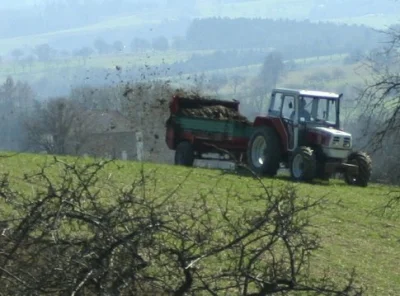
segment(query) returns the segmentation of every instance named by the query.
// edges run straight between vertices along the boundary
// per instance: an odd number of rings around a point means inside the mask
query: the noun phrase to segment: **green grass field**
[[[186,61],[194,54],[206,55],[214,52],[213,50],[183,51],[169,50],[164,52],[158,51],[150,51],[135,53],[130,53],[103,55],[94,55],[88,58],[85,62],[79,57],[71,57],[62,59],[58,59],[50,63],[45,63],[37,61],[30,65],[25,65],[15,62],[4,62],[0,70],[0,79],[5,80],[7,76],[11,76],[15,79],[22,79],[32,81],[36,81],[40,79],[55,75],[60,75],[61,72],[64,78],[69,70],[99,68],[114,70],[116,65],[122,66],[122,68],[137,67],[143,67],[147,66],[154,67],[161,64],[171,64],[175,62]],[[302,83],[298,78],[321,70],[329,72],[340,63],[347,56],[338,54],[329,56],[313,57],[295,60],[296,64],[307,69],[292,72],[289,76],[284,78],[284,83]],[[245,77],[253,77],[258,74],[262,64],[255,64],[246,66],[204,71],[206,75],[218,74],[231,75],[241,75]],[[202,74],[201,72],[185,75],[184,79],[195,74]],[[178,77],[164,77],[168,79],[174,80]],[[348,66],[344,71],[348,71]],[[337,83],[337,80],[332,83]]]
[[[48,63],[36,61],[30,66],[27,65],[23,67],[22,63],[14,62],[3,63],[3,64],[0,70],[0,76],[12,75],[17,77],[19,75],[29,75],[33,76],[47,73],[49,71],[61,68],[69,68],[71,69],[83,67],[88,68],[98,68],[115,69],[116,64],[123,67],[139,66],[143,66],[147,65],[151,66],[163,64],[169,64],[174,62],[187,60],[193,54],[198,52],[196,51],[178,51],[171,50],[164,52],[156,51],[152,51],[133,53],[128,53],[104,55],[92,55],[84,61],[81,57],[75,57],[60,58]],[[202,52],[203,53],[207,53],[206,51]]]
[[[323,270],[328,269],[330,277],[343,276],[355,266],[358,276],[357,282],[368,287],[367,295],[400,295],[400,267],[398,263],[400,259],[400,221],[394,217],[384,216],[374,212],[387,202],[389,192],[398,189],[371,183],[367,188],[348,187],[342,180],[331,180],[330,183],[302,184],[296,184],[299,194],[303,197],[309,196],[314,200],[325,196],[329,202],[326,206],[325,210],[318,212],[314,209],[312,221],[322,239],[323,249],[317,252],[312,259],[313,269],[312,273],[322,275]],[[196,168],[192,169],[165,165],[159,165],[144,163],[143,167],[145,172],[153,171],[158,180],[156,186],[149,191],[154,195],[173,190],[177,185],[185,180],[177,193],[184,198],[190,198],[200,194],[206,194],[222,198],[230,192],[248,196],[259,193],[263,190],[258,182],[250,177],[239,176],[232,174],[221,174],[220,170]],[[32,186],[26,187],[23,183],[22,178],[25,173],[32,173],[47,160],[51,161],[51,157],[41,155],[22,154],[0,159],[0,173],[10,172],[13,186],[33,190]],[[102,175],[107,179],[106,185],[111,181],[120,186],[127,186],[140,175],[141,165],[134,162],[124,162],[120,161],[116,163],[123,167],[119,170],[110,169]],[[264,179],[263,183],[276,189],[290,183],[284,175],[274,179]],[[231,204],[235,207],[252,207],[251,203],[247,205]],[[7,208],[1,207],[0,211],[2,216],[6,215]],[[68,162],[73,162],[73,157],[60,158]],[[81,161],[88,162],[92,160],[87,159]],[[102,188],[106,193],[107,187]],[[57,174],[56,167],[53,174]]]
[[[55,31],[39,34],[35,34],[10,38],[4,38],[0,39],[0,54],[6,53],[16,48],[19,48],[28,45],[33,47],[40,44],[45,43],[62,38],[66,38],[80,36],[84,36],[88,34],[97,34],[106,33],[114,29],[122,29],[128,27],[133,30],[144,25],[156,25],[160,23],[160,20],[155,19],[155,17],[149,14],[142,13],[141,15],[136,14],[132,15],[114,17],[106,19],[97,23],[80,27],[64,30]]]

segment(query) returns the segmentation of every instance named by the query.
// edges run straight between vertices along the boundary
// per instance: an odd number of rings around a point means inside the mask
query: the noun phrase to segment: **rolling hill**
[[[48,31],[34,34],[28,33],[0,38],[0,53],[3,54],[17,47],[32,46],[45,42],[67,48],[91,44],[94,39],[99,36],[113,39],[131,40],[135,37],[166,35],[167,37],[182,36],[189,25],[190,20],[195,18],[222,17],[236,18],[240,17],[252,18],[292,19],[303,20],[308,19],[312,21],[328,21],[355,24],[361,24],[377,28],[383,28],[396,23],[400,20],[395,12],[399,9],[398,3],[390,0],[382,1],[374,1],[360,0],[348,2],[338,1],[322,1],[300,0],[293,1],[285,0],[223,1],[192,1],[190,5],[193,9],[187,12],[186,1],[170,1],[168,5],[165,0],[159,0],[159,5],[152,5],[150,9],[137,9],[133,1],[131,9],[125,9],[123,13],[111,13],[105,9],[90,13],[93,20],[85,25],[73,26],[63,30],[53,29],[49,18]],[[46,12],[41,18],[46,19]],[[129,4],[124,4],[127,8],[130,8]],[[53,14],[51,19],[57,19]]]

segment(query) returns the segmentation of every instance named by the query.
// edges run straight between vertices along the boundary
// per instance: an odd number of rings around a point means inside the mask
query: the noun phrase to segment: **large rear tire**
[[[367,153],[363,152],[352,152],[348,158],[348,163],[353,164],[358,166],[358,174],[352,174],[349,172],[345,172],[344,175],[345,182],[349,185],[353,185],[363,187],[367,187],[368,183],[370,179],[372,168],[372,161],[370,157]]]
[[[178,144],[176,148],[175,155],[175,165],[176,165],[189,166],[187,167],[193,166],[194,160],[194,153],[192,145],[188,142],[185,141]]]
[[[290,168],[291,178],[296,181],[309,181],[313,180],[316,176],[316,170],[317,164],[316,157],[314,152],[311,148],[304,146],[300,146],[295,149],[292,155],[290,163]]]
[[[281,156],[280,141],[279,137],[275,131],[275,130],[270,127],[260,127],[255,130],[251,136],[248,143],[247,156],[247,162],[251,170],[258,175],[264,175],[272,177],[276,175],[279,168],[280,160]]]

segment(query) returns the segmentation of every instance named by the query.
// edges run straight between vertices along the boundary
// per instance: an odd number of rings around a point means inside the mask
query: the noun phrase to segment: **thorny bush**
[[[232,193],[225,197],[192,193],[184,198],[179,194],[185,180],[169,193],[157,194],[157,179],[154,172],[141,171],[130,186],[117,186],[109,177],[107,168],[117,164],[111,161],[100,161],[87,164],[67,163],[55,158],[52,162],[44,166],[38,172],[24,177],[23,183],[32,187],[33,191],[26,191],[19,180],[19,191],[15,189],[11,178],[6,174],[1,178],[0,191],[2,201],[0,251],[0,294],[5,295],[246,295],[263,295],[297,293],[305,293],[309,295],[362,295],[362,291],[354,286],[353,274],[345,286],[340,287],[328,278],[311,278],[309,271],[309,256],[320,247],[318,237],[311,230],[308,214],[310,209],[320,206],[322,200],[314,201],[299,198],[295,189],[289,186],[275,192],[266,187],[262,195],[248,196]]]

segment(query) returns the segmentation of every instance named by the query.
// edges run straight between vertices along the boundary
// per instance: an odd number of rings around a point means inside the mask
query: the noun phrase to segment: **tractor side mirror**
[[[293,108],[293,103],[291,102],[289,102],[289,107],[288,105],[289,109],[291,109]]]

